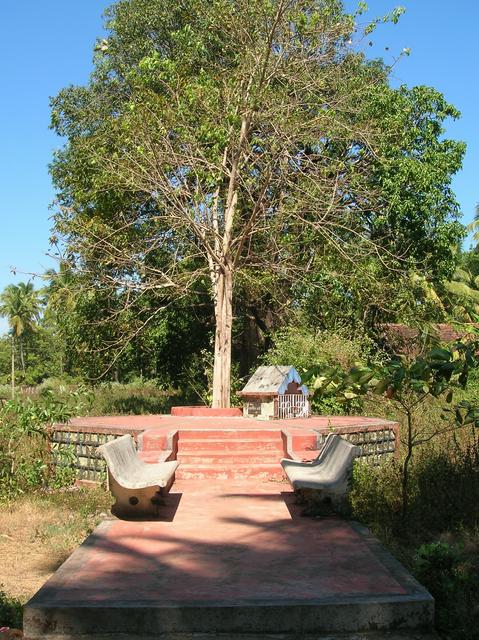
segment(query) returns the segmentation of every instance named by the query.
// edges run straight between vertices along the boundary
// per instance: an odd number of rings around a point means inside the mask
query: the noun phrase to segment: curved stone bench
[[[116,500],[111,512],[120,517],[134,517],[157,516],[160,505],[164,504],[164,499],[174,481],[174,475],[179,463],[175,461],[162,462],[154,464],[149,464],[140,459],[135,448],[134,440],[131,435],[125,435],[103,445],[98,448],[106,460],[108,467],[109,488]]]
[[[311,501],[318,501],[328,497],[334,503],[340,503],[348,489],[354,459],[361,453],[359,448],[336,434],[329,434],[323,447],[317,459],[310,463],[305,463],[288,459],[282,459],[281,464],[294,489],[301,493]]]

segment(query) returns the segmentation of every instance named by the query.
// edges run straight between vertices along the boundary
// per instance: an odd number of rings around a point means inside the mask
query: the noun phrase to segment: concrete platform
[[[317,457],[326,436],[332,430],[356,443],[370,462],[377,463],[382,458],[398,453],[398,424],[391,421],[361,416],[319,416],[286,420],[263,420],[233,416],[150,415],[146,416],[95,416],[72,419],[67,425],[56,425],[57,430],[73,431],[73,436],[68,434],[61,442],[67,444],[81,433],[87,447],[98,444],[102,434],[121,435],[128,432],[135,437],[141,457],[147,462],[154,463],[160,461],[177,459],[180,463],[176,479],[239,479],[247,477],[259,480],[281,479],[284,474],[279,462],[283,456],[299,460],[311,460]],[[81,465],[98,471],[93,454],[93,460],[82,460]],[[78,451],[79,458],[84,457],[85,450],[80,447]],[[87,479],[92,479],[87,473]]]
[[[27,640],[66,640],[155,638],[184,640],[203,634],[208,637],[254,640],[267,634],[285,640],[298,636],[315,638],[384,639],[394,630],[394,638],[427,638],[421,633],[433,627],[433,599],[381,546],[362,526],[335,518],[321,519],[301,518],[289,485],[277,482],[233,481],[227,483],[185,480],[175,483],[159,522],[104,521],[32,599],[25,607],[24,629]]]

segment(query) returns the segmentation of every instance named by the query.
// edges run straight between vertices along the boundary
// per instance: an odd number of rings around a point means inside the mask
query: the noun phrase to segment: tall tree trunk
[[[407,451],[403,462],[402,473],[402,513],[401,513],[403,524],[403,526],[408,516],[409,506],[409,467],[413,453],[413,418],[410,410],[406,412],[407,418]]]
[[[19,338],[20,353],[20,357],[23,374],[25,374],[25,365],[24,354],[23,339],[21,334]],[[25,383],[25,381],[22,382]]]
[[[13,335],[12,334],[11,349],[11,396],[13,400],[15,396],[15,339]]]
[[[218,408],[228,408],[230,404],[231,382],[231,348],[233,315],[232,314],[232,300],[233,280],[231,268],[225,267],[217,273],[217,293],[215,301],[215,319],[216,323],[213,380],[213,393],[212,406]]]

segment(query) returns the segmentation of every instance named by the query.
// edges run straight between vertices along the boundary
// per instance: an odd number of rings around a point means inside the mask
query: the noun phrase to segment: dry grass
[[[109,495],[105,491],[98,489],[82,489],[49,493],[37,493],[24,496],[8,504],[0,504],[0,556],[1,576],[0,580],[6,593],[19,599],[23,602],[29,599],[93,529],[99,521],[107,515],[111,501]]]

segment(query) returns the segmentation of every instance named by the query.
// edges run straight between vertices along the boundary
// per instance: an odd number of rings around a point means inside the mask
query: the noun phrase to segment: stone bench
[[[178,465],[178,461],[171,461],[149,464],[140,459],[135,448],[134,440],[131,435],[125,435],[99,447],[98,449],[104,457],[108,466],[108,472],[109,488],[116,500],[111,512],[120,517],[134,517],[157,516],[160,505],[164,504],[164,499],[174,481],[174,475]]]
[[[328,435],[324,446],[317,459],[310,463],[301,462],[288,459],[282,459],[281,464],[294,489],[310,501],[320,501],[327,497],[332,503],[340,503],[344,497],[348,489],[354,459],[360,454],[360,449],[338,435],[333,433]]]

